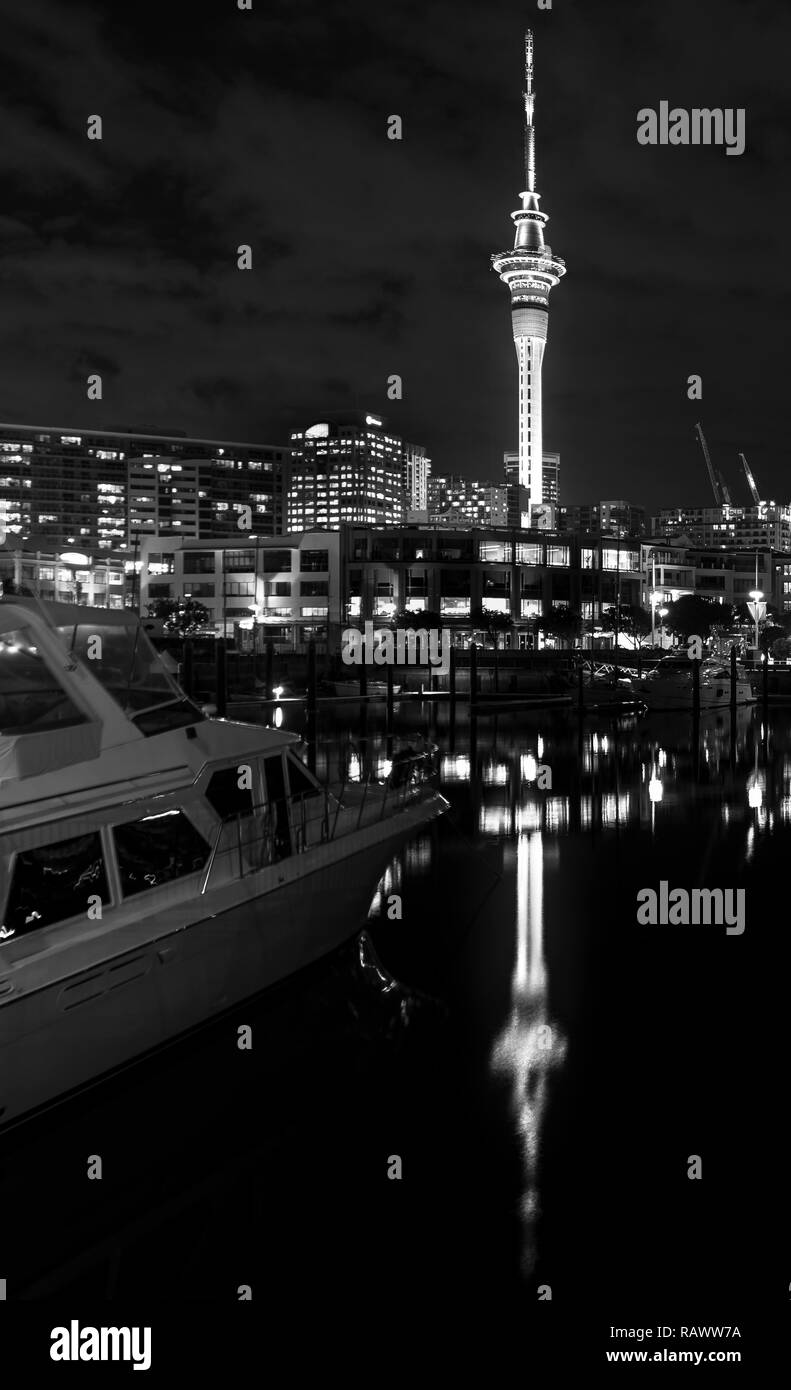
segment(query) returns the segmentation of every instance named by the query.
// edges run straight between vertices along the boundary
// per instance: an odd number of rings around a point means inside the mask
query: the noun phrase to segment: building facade
[[[521,192],[522,207],[511,214],[516,229],[513,249],[492,256],[492,265],[510,293],[512,329],[518,365],[518,484],[528,492],[530,508],[540,509],[544,503],[543,474],[542,365],[547,336],[550,291],[565,273],[565,264],[544,241],[544,227],[549,217],[539,209],[540,196],[536,191],[535,135],[533,77],[533,35],[529,30],[525,39],[524,147],[525,153],[525,191]]]
[[[340,533],[323,531],[273,537],[244,536],[243,540],[210,542],[174,537],[145,537],[141,546],[140,611],[144,615],[157,600],[181,602],[192,599],[204,605],[217,635],[235,636],[238,628],[256,627],[259,646],[264,638],[298,648],[312,639],[324,643],[337,637],[341,603]]]
[[[111,609],[122,609],[131,595],[130,565],[122,557],[107,555],[95,558],[86,555],[65,559],[57,552],[49,552],[32,549],[26,544],[13,549],[7,539],[6,544],[0,544],[0,592],[26,594],[48,601]]]
[[[507,495],[505,487],[492,482],[467,479],[459,475],[437,475],[431,477],[428,490],[428,522],[432,525],[471,526],[504,526],[508,524]]]
[[[283,524],[283,472],[290,450],[274,446],[236,443],[124,431],[68,431],[52,427],[0,424],[0,503],[4,504],[6,530],[19,540],[34,538],[42,550],[60,551],[70,547],[95,555],[108,551],[134,550],[136,538],[145,534],[233,535],[241,506],[252,506],[254,531],[278,535]]]
[[[601,623],[608,607],[640,602],[640,547],[603,538],[559,536],[500,528],[470,528],[453,531],[437,528],[405,527],[388,533],[378,528],[342,526],[339,530],[249,539],[244,547],[179,539],[144,538],[140,582],[141,614],[156,600],[196,599],[207,607],[215,631],[230,636],[256,618],[258,642],[271,639],[287,649],[299,649],[311,638],[337,652],[343,627],[371,621],[387,622],[401,614],[439,613],[463,644],[470,639],[477,610],[502,613],[511,620],[506,643],[527,647],[534,639],[534,620],[552,608],[569,608],[581,614],[590,629]]]
[[[654,537],[690,537],[707,546],[720,544],[741,548],[756,546],[768,546],[776,550],[791,551],[791,505],[783,505],[772,502],[761,502],[757,505],[745,506],[684,507],[663,509],[651,519],[651,530]]]
[[[645,509],[622,499],[582,504],[565,504],[558,507],[557,518],[558,529],[571,532],[586,531],[595,534],[617,535],[622,537],[646,535],[646,522]]]
[[[408,509],[423,511],[428,506],[429,460],[423,447],[409,443],[388,429],[384,417],[356,412],[326,418],[291,434],[292,456],[286,511],[286,526],[289,532],[315,529],[337,529],[343,524],[360,524],[385,527],[401,525]]]
[[[769,547],[750,549],[699,546],[688,538],[642,544],[642,606],[650,611],[652,592],[656,595],[654,602],[657,607],[665,606],[681,597],[694,594],[718,601],[728,608],[749,602],[751,591],[760,590],[766,602],[782,612],[791,612],[791,551],[775,550]]]

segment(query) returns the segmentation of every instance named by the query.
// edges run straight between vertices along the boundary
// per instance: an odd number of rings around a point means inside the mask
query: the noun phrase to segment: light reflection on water
[[[791,822],[791,722],[782,711],[773,711],[766,727],[758,710],[740,708],[732,725],[729,711],[701,715],[696,745],[691,718],[677,714],[594,722],[563,713],[479,717],[472,725],[463,710],[453,731],[444,711],[403,705],[396,718],[397,735],[389,739],[380,714],[371,710],[359,724],[323,716],[316,770],[331,779],[378,777],[398,746],[418,747],[421,737],[436,744],[436,780],[452,806],[445,824],[415,839],[389,866],[371,906],[371,920],[384,920],[390,894],[424,893],[426,930],[443,898],[444,875],[454,873],[461,901],[479,873],[472,852],[487,845],[498,854],[499,873],[508,890],[513,916],[477,907],[487,931],[486,979],[471,970],[465,988],[479,1000],[496,998],[496,1011],[479,1008],[486,1068],[505,1104],[519,1156],[520,1191],[513,1204],[519,1213],[522,1274],[530,1277],[542,1255],[542,1163],[548,1162],[543,1138],[557,1083],[568,1065],[570,1048],[586,1045],[553,1000],[567,987],[563,974],[578,972],[582,958],[577,938],[568,931],[568,906],[548,908],[545,873],[571,863],[563,844],[587,842],[597,847],[590,883],[574,884],[580,901],[597,886],[597,873],[609,888],[616,847],[637,831],[649,864],[655,846],[665,853],[668,833],[687,836],[686,860],[670,860],[673,871],[697,874],[707,868],[714,835],[722,836],[721,853],[736,875],[752,866],[760,841]],[[459,833],[470,842],[469,869],[448,853],[448,842]],[[571,955],[554,957],[554,983],[548,963],[558,933]],[[504,980],[500,940],[509,943],[509,979]],[[550,769],[551,781],[540,786],[540,766]]]

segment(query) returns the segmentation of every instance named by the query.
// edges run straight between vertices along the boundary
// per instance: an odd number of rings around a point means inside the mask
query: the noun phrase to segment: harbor
[[[679,1283],[691,1294],[704,1275],[711,1295],[736,1296],[750,1281],[747,1234],[736,1245],[716,1215],[746,1160],[747,1135],[730,1124],[731,1096],[745,1091],[752,1062],[742,1045],[743,980],[769,906],[772,866],[782,862],[791,838],[791,719],[755,706],[700,714],[579,712],[571,707],[481,713],[467,703],[399,701],[390,727],[385,703],[323,702],[312,717],[299,700],[280,704],[279,730],[295,734],[320,783],[354,789],[385,782],[400,751],[425,751],[448,812],[392,856],[355,935],[302,973],[214,1017],[133,1066],[123,1067],[77,1096],[3,1132],[2,1151],[18,1197],[4,1229],[22,1297],[130,1298],[143,1279],[150,1297],[235,1298],[240,1269],[258,1295],[271,1288],[271,1268],[315,1294],[333,1274],[337,1247],[383,1292],[409,1284],[423,1298],[436,1278],[462,1300],[487,1268],[486,1298],[516,1299],[546,1283],[584,1305],[592,1278],[609,1279],[632,1257],[631,1211],[675,1144],[687,1145],[687,1124],[705,1078],[708,1099],[695,1133],[728,1149],[706,1199],[705,1250]],[[719,930],[689,928],[681,977],[675,938],[653,936],[635,923],[635,892],[658,877],[657,865],[673,864],[676,876],[742,886],[748,894],[748,931],[734,945]],[[641,1215],[641,1240],[666,1244],[682,1238],[685,1215],[668,1193]],[[99,1204],[75,1167],[43,1172],[51,1145],[65,1153],[102,1152],[105,1172]],[[386,1168],[395,1153],[409,1181],[389,1183]],[[701,991],[712,1001],[705,1028],[695,1008]],[[241,1028],[250,1029],[251,1049],[237,1047]],[[49,1231],[46,1247],[30,1236],[32,1228]],[[626,1169],[612,1155],[635,1154]],[[536,1047],[542,1027],[552,1044]],[[629,1093],[628,1115],[615,1102]]]

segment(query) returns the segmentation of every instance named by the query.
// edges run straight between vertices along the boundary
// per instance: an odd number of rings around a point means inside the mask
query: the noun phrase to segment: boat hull
[[[349,940],[362,928],[378,882],[393,854],[446,804],[437,796],[435,811],[430,806],[398,816],[398,825],[386,821],[363,834],[368,842],[361,845],[356,834],[349,837],[348,853],[337,852],[341,842],[286,861],[284,883],[145,942],[31,991],[0,996],[0,1128],[95,1081],[304,968]]]

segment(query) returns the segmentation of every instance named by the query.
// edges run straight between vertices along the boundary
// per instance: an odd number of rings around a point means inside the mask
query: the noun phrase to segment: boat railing
[[[315,848],[393,816],[434,794],[424,753],[400,759],[384,781],[372,773],[363,779],[319,786],[272,801],[254,803],[246,812],[237,812],[225,817],[217,829],[201,883],[201,894],[206,894],[222,863],[226,878],[243,878],[273,864]]]

